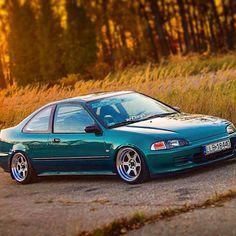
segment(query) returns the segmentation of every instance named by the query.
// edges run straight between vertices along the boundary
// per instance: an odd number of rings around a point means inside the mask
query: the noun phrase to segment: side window
[[[50,132],[50,118],[52,111],[53,107],[47,107],[35,115],[28,123],[25,127],[23,131],[25,132],[34,133],[46,133]]]
[[[58,105],[57,108],[55,115],[54,124],[54,133],[85,133],[85,131],[84,131],[86,127],[94,124],[94,121],[89,114],[81,105],[77,104],[65,104],[63,105]]]

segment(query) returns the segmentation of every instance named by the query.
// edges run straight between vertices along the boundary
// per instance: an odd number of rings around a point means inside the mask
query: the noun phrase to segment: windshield
[[[101,99],[89,102],[88,103],[90,107],[93,111],[100,119],[106,126],[111,128],[143,120],[157,116],[161,116],[171,114],[177,112],[175,110],[153,99],[144,95],[137,93],[130,93]]]

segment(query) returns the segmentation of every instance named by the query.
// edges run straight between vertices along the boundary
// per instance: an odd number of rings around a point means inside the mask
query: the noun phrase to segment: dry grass
[[[172,217],[198,209],[205,209],[207,208],[223,206],[223,203],[232,199],[236,199],[236,194],[235,190],[230,190],[221,194],[216,193],[213,197],[206,200],[202,202],[194,204],[186,204],[182,206],[178,207],[168,208],[162,210],[153,215],[148,216],[141,212],[137,212],[133,215],[131,217],[123,218],[114,221],[109,224],[105,225],[90,232],[82,232],[77,235],[82,236],[116,236],[127,233],[128,231],[140,228],[146,224],[148,224],[160,221],[160,220]]]
[[[133,67],[116,73],[107,75],[103,80],[91,81],[85,81],[81,80],[75,83],[70,86],[56,85],[50,88],[37,86],[22,88],[13,87],[0,91],[0,128],[7,127],[15,125],[34,110],[47,103],[52,101],[94,92],[101,91],[134,90],[142,92],[164,101],[175,106],[179,106],[185,112],[201,113],[214,115],[226,118],[236,123],[236,56],[232,55],[220,56],[222,57],[204,58],[191,57],[185,58],[179,57],[172,59],[170,63],[157,66],[149,64],[137,67]],[[75,74],[61,80],[68,85],[70,81],[76,81]]]

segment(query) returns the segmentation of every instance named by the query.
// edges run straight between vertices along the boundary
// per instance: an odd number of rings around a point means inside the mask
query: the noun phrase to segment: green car
[[[15,127],[1,130],[0,137],[0,165],[5,171],[10,172],[12,178],[18,182],[24,184],[34,181],[37,176],[56,175],[89,174],[113,175],[117,173],[124,182],[134,184],[141,183],[157,175],[190,169],[215,163],[224,160],[236,157],[236,129],[234,125],[226,120],[210,116],[181,113],[179,110],[145,95],[131,91],[100,93],[77,97],[51,103],[41,108],[32,114]]]

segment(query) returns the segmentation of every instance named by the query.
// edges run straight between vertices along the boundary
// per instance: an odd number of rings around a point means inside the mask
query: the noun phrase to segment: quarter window
[[[54,124],[54,133],[84,133],[86,127],[94,124],[94,121],[89,114],[81,105],[77,104],[67,104],[65,105],[58,105],[57,108],[55,115]]]
[[[48,133],[50,130],[50,118],[52,111],[53,107],[47,107],[35,115],[28,123],[24,129],[25,132],[36,133]]]

